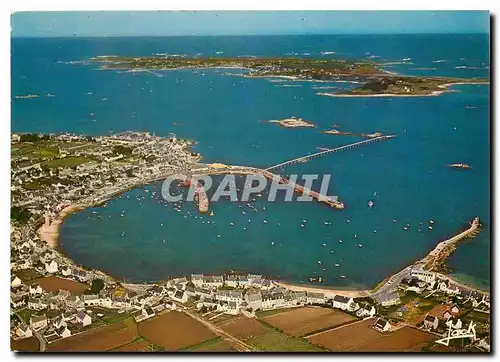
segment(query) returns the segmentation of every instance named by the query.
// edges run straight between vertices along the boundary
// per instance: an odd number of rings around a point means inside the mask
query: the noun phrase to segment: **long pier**
[[[473,221],[470,223],[470,227],[464,231],[448,239],[437,244],[437,246],[424,258],[418,262],[423,268],[430,271],[435,270],[439,270],[443,265],[445,261],[451,254],[456,248],[456,244],[461,240],[467,237],[475,235],[477,233],[480,226],[480,222],[479,217],[475,217]]]
[[[395,135],[387,135],[383,136],[380,136],[350,144],[331,149],[324,150],[310,155],[300,157],[278,164],[265,169],[267,171],[281,168],[295,164],[300,162],[304,162],[313,159],[321,157],[333,153],[340,152],[351,149],[363,146],[364,145],[378,142],[396,137]]]
[[[297,158],[263,169],[254,167],[233,165],[213,164],[206,167],[195,169],[190,172],[193,177],[204,175],[229,174],[261,175],[271,180],[277,181],[282,184],[286,184],[293,188],[295,192],[301,193],[305,196],[309,196],[318,201],[324,203],[333,208],[340,209],[344,209],[344,204],[327,196],[295,183],[279,175],[273,174],[272,170],[280,169],[287,166],[324,156],[329,154],[351,149],[378,142],[396,137],[395,135],[384,135],[342,146],[332,149],[328,149],[309,155]],[[199,210],[202,212],[208,211],[209,203],[208,199],[204,191],[197,184],[196,191]]]

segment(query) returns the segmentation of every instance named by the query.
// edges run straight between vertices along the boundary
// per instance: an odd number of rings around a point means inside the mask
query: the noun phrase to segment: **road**
[[[40,329],[42,330],[36,331],[30,326],[30,327],[32,330],[34,336],[38,339],[39,343],[39,350],[40,352],[44,352],[46,348],[46,342],[43,336],[43,333],[47,327]],[[20,315],[16,312],[15,313],[17,317],[18,317],[20,321],[24,321],[23,320]]]
[[[410,277],[411,267],[412,266],[408,266],[408,267],[393,275],[388,279],[386,283],[381,286],[376,292],[370,295],[373,298],[379,300],[381,299],[381,297],[389,295],[397,290],[398,286],[404,278]]]
[[[219,336],[228,339],[233,342],[239,347],[241,348],[241,351],[248,352],[254,352],[259,350],[254,347],[247,344],[231,335],[220,328],[190,312],[187,308],[180,309],[192,318],[198,321],[203,324],[213,332]]]

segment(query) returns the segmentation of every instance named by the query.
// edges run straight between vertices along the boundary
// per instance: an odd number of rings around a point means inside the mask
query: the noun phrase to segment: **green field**
[[[326,350],[311,344],[305,340],[300,338],[295,338],[269,328],[270,329],[263,334],[248,340],[246,342],[265,352],[323,352]]]
[[[85,157],[65,157],[67,158],[55,159],[54,159],[45,163],[44,166],[48,167],[49,168],[56,168],[61,167],[66,168],[78,166],[78,165],[86,163],[90,161],[91,160]]]

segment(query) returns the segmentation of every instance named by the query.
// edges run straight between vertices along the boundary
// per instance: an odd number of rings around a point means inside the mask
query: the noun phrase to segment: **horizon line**
[[[171,37],[221,37],[244,36],[291,36],[332,35],[338,36],[343,35],[490,35],[490,32],[420,32],[387,33],[385,32],[362,32],[358,33],[280,33],[258,34],[255,33],[251,34],[247,33],[225,34],[182,34],[168,35],[152,34],[130,35],[40,35],[36,36],[26,35],[11,35],[10,38],[13,39],[29,38],[33,39],[38,38],[130,38],[153,37],[160,37],[164,38]]]

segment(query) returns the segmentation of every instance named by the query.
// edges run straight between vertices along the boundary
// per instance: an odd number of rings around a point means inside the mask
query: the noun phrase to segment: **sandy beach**
[[[46,226],[45,224],[38,229],[38,233],[42,241],[45,241],[50,248],[56,248],[59,234],[59,229],[65,217],[71,213],[79,209],[83,208],[83,206],[77,205],[69,205],[60,212],[57,218],[52,221],[50,225]]]
[[[359,297],[365,297],[370,295],[369,290],[347,290],[337,289],[317,288],[313,286],[301,285],[296,285],[280,282],[275,283],[282,287],[284,287],[290,290],[296,291],[313,292],[324,293],[328,297],[333,298],[334,296],[339,294],[345,296],[354,298]]]

